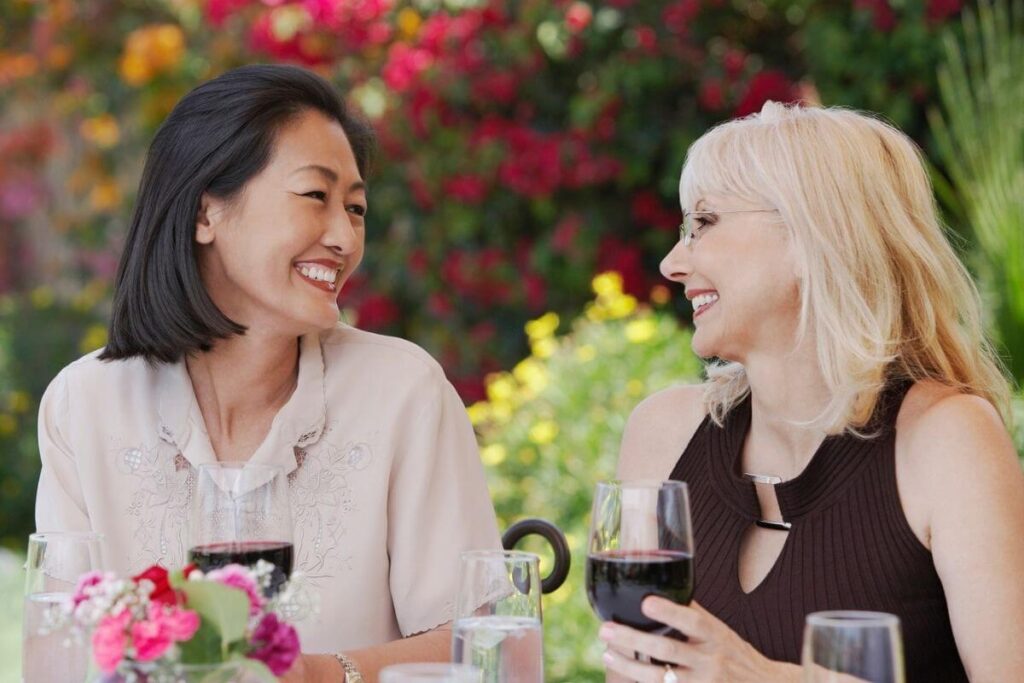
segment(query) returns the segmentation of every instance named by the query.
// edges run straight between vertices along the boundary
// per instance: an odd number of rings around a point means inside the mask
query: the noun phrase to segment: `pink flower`
[[[275,676],[280,676],[288,671],[299,654],[300,648],[298,636],[294,628],[288,624],[280,621],[275,613],[268,613],[262,619],[253,634],[253,642],[257,647],[246,656],[264,662]]]
[[[135,647],[137,660],[143,662],[153,661],[164,655],[173,643],[173,641],[158,619],[147,619],[133,624],[131,630],[132,639]]]
[[[101,583],[104,579],[103,573],[99,571],[92,571],[82,575],[79,579],[73,594],[72,601],[72,607],[76,608],[83,602],[90,598],[86,595],[86,590]]]
[[[94,658],[98,667],[105,673],[112,673],[120,663],[124,655],[126,637],[125,630],[131,619],[131,614],[126,610],[116,615],[109,615],[103,618],[93,632],[92,643]]]
[[[238,564],[229,564],[222,568],[216,569],[207,574],[206,578],[243,591],[247,594],[250,602],[250,614],[254,615],[259,613],[265,602],[259,588],[248,569]]]
[[[150,612],[150,619],[156,621],[167,636],[176,643],[190,640],[200,626],[200,618],[196,612],[176,607],[168,607],[164,605],[151,605]]]
[[[590,6],[584,2],[577,1],[572,3],[567,10],[565,16],[566,25],[571,33],[578,33],[582,31],[590,24],[593,17],[593,12]]]

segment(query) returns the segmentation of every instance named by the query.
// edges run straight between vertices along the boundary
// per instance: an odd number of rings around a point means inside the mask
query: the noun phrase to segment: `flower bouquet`
[[[233,564],[204,573],[192,565],[172,573],[157,565],[130,579],[120,579],[109,573],[92,572],[82,576],[63,614],[78,637],[91,637],[93,660],[101,673],[98,683],[225,683],[244,680],[272,682],[289,670],[301,651],[296,630],[282,618],[294,598],[293,586],[285,584],[272,598],[265,597],[275,567],[261,560],[253,569]]]

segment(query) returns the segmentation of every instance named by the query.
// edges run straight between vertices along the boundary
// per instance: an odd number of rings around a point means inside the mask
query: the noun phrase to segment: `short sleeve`
[[[41,399],[38,420],[38,434],[41,468],[35,506],[37,531],[90,531],[91,527],[85,504],[76,461],[67,440],[68,406],[67,372],[63,371],[53,380]]]
[[[501,548],[494,510],[490,499],[475,437],[463,404],[454,389],[438,370],[430,374],[434,382],[423,392],[424,403],[397,443],[388,495],[388,549],[390,561],[390,589],[399,627],[404,637],[423,632],[452,620],[457,587],[460,553],[466,550]]]

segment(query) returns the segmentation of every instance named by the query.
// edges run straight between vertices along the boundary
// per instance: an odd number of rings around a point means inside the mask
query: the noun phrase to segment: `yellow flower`
[[[119,64],[119,70],[122,80],[129,85],[138,86],[144,85],[156,75],[174,70],[182,61],[185,48],[185,37],[181,28],[174,24],[158,24],[143,27],[132,32],[126,37],[124,49]]]
[[[284,5],[276,8],[272,11],[270,21],[271,31],[275,39],[281,42],[287,42],[291,40],[298,34],[306,30],[313,24],[313,20],[306,8],[298,5]]]
[[[534,356],[541,359],[545,359],[550,357],[554,354],[558,347],[558,342],[553,338],[549,337],[547,338],[539,339],[531,343],[531,351]]]
[[[421,25],[422,20],[419,14],[411,7],[406,7],[400,11],[397,17],[397,24],[403,38],[408,39],[415,37]]]
[[[559,325],[560,319],[556,313],[552,312],[548,312],[539,318],[526,323],[525,327],[525,331],[529,338],[533,341],[552,337]]]
[[[107,331],[104,326],[96,324],[89,327],[80,342],[79,347],[82,353],[88,353],[97,349],[105,345],[107,341]]]
[[[622,294],[623,281],[622,277],[618,272],[610,271],[597,275],[592,281],[592,286],[593,290],[598,297],[614,297]]]
[[[590,344],[584,344],[576,349],[576,358],[582,362],[586,363],[594,359],[597,354],[595,347]]]
[[[495,422],[502,424],[506,423],[512,418],[512,407],[510,401],[496,401],[491,404],[491,416]]]
[[[29,410],[31,403],[31,398],[27,392],[15,390],[8,395],[8,406],[9,410],[16,414],[23,413]]]
[[[515,391],[515,383],[512,378],[508,373],[503,372],[492,375],[488,378],[486,389],[488,399],[493,402],[509,401],[514,395]]]
[[[83,120],[79,128],[80,134],[84,139],[101,148],[111,148],[119,142],[119,128],[116,119],[109,113]]]
[[[547,385],[549,380],[546,370],[543,365],[533,358],[527,358],[516,365],[513,371],[513,376],[533,394],[540,393]]]
[[[490,415],[490,405],[485,401],[478,401],[467,408],[467,413],[469,417],[470,421],[473,426],[477,426],[487,421]]]
[[[54,295],[52,290],[48,287],[44,286],[40,286],[33,290],[30,295],[31,302],[36,309],[45,309],[50,307],[54,301]]]
[[[601,322],[608,319],[607,311],[604,306],[594,303],[586,305],[585,314],[588,320],[592,322]]]
[[[101,212],[110,211],[117,208],[121,202],[121,190],[113,179],[106,179],[96,184],[92,189],[89,196],[89,202],[91,207],[94,211]]]
[[[530,429],[528,433],[528,437],[530,441],[538,445],[545,445],[551,443],[558,435],[559,429],[556,423],[550,420],[541,420],[534,424]]]
[[[491,444],[481,448],[481,460],[485,466],[492,467],[499,465],[506,460],[507,452],[504,446],[500,444]]]
[[[17,421],[14,416],[6,413],[0,414],[0,435],[7,436],[13,434],[17,428]]]
[[[639,319],[630,321],[626,326],[625,331],[626,338],[632,343],[637,344],[646,342],[653,338],[657,329],[657,325],[654,319],[650,317],[644,317]]]
[[[637,379],[632,379],[627,382],[626,389],[628,395],[633,396],[640,396],[644,391],[644,383]]]
[[[606,304],[607,313],[610,318],[615,319],[623,318],[628,316],[634,312],[637,306],[637,301],[632,295],[619,295],[609,300]]]

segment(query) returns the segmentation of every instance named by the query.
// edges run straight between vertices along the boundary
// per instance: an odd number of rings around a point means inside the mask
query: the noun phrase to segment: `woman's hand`
[[[608,669],[640,683],[663,683],[666,678],[666,667],[634,661],[621,653],[636,652],[670,664],[679,683],[790,683],[800,680],[800,668],[795,665],[769,660],[722,622],[694,602],[687,606],[679,605],[665,599],[652,596],[643,600],[642,611],[646,616],[673,628],[688,637],[688,642],[646,633],[618,624],[605,622],[598,636],[610,646],[603,659]]]

